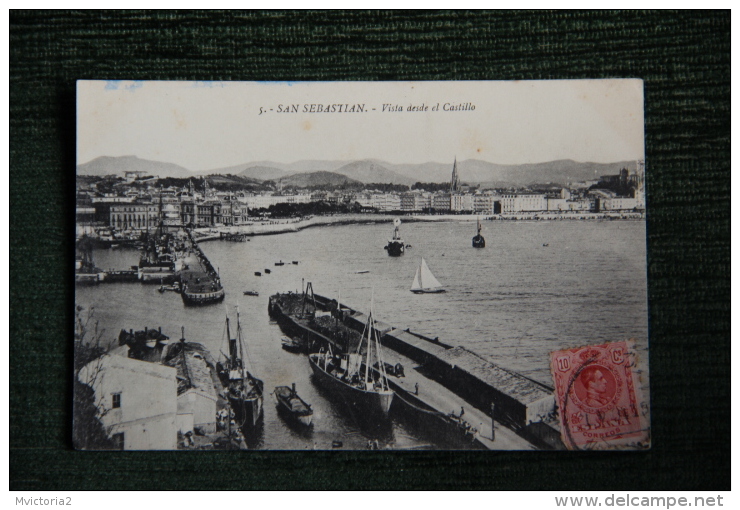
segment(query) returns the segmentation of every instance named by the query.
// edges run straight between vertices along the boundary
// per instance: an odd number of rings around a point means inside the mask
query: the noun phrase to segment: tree
[[[107,411],[100,400],[96,402],[94,388],[97,378],[101,376],[102,368],[102,356],[108,352],[107,348],[101,345],[102,331],[98,331],[98,321],[94,319],[94,307],[90,308],[83,317],[84,308],[77,305],[75,312],[73,405],[73,443],[77,449],[91,449],[95,450],[114,449],[115,445],[109,436],[100,419]],[[84,380],[81,381],[81,372]]]

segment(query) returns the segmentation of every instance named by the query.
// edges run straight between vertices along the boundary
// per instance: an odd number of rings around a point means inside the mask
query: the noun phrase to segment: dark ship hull
[[[369,391],[347,383],[327,372],[319,365],[321,354],[310,354],[309,360],[316,382],[343,401],[359,413],[363,418],[386,419],[389,412],[394,395],[393,390],[377,391]]]
[[[262,407],[263,397],[258,397],[241,399],[230,395],[229,398],[229,402],[233,411],[234,411],[236,423],[242,428],[255,427],[262,415]]]
[[[284,417],[307,427],[312,424],[313,411],[310,406],[297,395],[294,390],[286,386],[280,386],[275,388],[274,394],[278,410]]]
[[[391,240],[385,248],[387,251],[389,256],[401,256],[405,251],[405,246],[403,241],[399,241]]]
[[[187,305],[198,306],[210,304],[219,302],[223,300],[225,296],[225,292],[222,288],[211,292],[192,292],[185,290],[181,291],[181,295],[183,302]]]
[[[485,239],[480,234],[475,236],[472,240],[472,247],[477,248],[485,248]]]
[[[246,395],[240,392],[236,387],[232,386],[228,392],[228,399],[235,416],[235,422],[243,429],[247,429],[254,428],[259,422],[263,414],[263,383],[261,380],[250,378],[254,387]]]

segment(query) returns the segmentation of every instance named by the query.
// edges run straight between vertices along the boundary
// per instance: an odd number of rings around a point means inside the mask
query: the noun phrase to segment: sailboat
[[[358,413],[360,418],[377,420],[386,418],[390,409],[394,394],[389,386],[382,356],[381,346],[375,326],[371,303],[371,310],[360,342],[357,347],[356,352],[338,355],[333,354],[330,347],[324,352],[309,354],[309,360],[316,382],[335,394]],[[363,345],[366,350],[362,353]]]
[[[219,362],[217,366],[220,379],[225,388],[230,405],[234,413],[236,422],[239,427],[248,429],[257,425],[263,414],[263,395],[264,383],[247,370],[248,361],[242,336],[239,314],[237,309],[237,338],[231,338],[229,317],[226,318],[226,338],[228,338],[228,354],[224,363]]]
[[[442,293],[446,291],[442,286],[442,285],[434,276],[430,270],[424,258],[422,257],[420,265],[417,269],[410,291],[416,293]]]
[[[472,246],[475,248],[485,248],[485,239],[481,234],[482,226],[481,228],[480,217],[477,220],[477,235],[473,237],[472,242]]]

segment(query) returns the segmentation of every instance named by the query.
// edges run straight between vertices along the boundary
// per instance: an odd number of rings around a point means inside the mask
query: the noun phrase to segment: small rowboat
[[[304,352],[305,348],[303,344],[299,341],[286,337],[282,337],[281,340],[283,349],[290,352]]]
[[[307,427],[311,425],[312,421],[313,411],[310,405],[303,400],[296,392],[295,383],[291,387],[281,386],[276,387],[273,393],[278,409],[288,418],[296,421],[302,425]]]
[[[255,272],[254,275],[257,276],[261,276],[261,272]]]
[[[259,294],[257,291],[249,290],[248,290],[243,292],[243,294],[247,296],[259,296]]]

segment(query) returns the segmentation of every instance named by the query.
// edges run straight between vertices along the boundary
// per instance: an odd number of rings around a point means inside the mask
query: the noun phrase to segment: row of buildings
[[[642,211],[645,207],[644,185],[638,162],[638,172],[631,174],[624,168],[618,175],[601,177],[604,188],[592,186],[589,190],[549,189],[545,192],[488,190],[471,191],[460,185],[455,163],[449,190],[433,192],[411,190],[406,192],[352,191],[298,191],[293,193],[273,192],[219,192],[209,189],[205,180],[202,192],[195,189],[192,182],[183,189],[173,188],[143,190],[131,188],[122,195],[102,195],[87,189],[78,189],[77,224],[107,226],[119,230],[156,228],[161,218],[165,225],[190,225],[198,227],[245,225],[262,211],[279,204],[306,204],[314,202],[323,202],[331,204],[358,204],[363,212],[406,213],[471,213],[485,215],[550,212]]]

